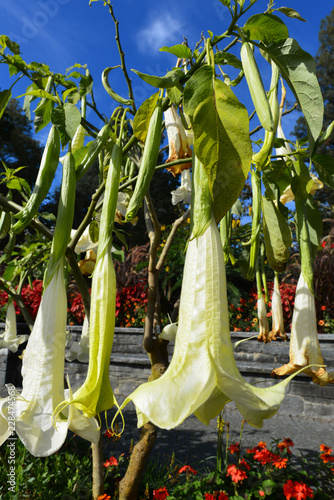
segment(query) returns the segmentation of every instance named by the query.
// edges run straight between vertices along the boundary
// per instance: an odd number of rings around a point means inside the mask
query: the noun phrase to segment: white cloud
[[[179,21],[179,20],[169,14],[164,14],[160,13],[160,18],[154,18],[150,23],[137,34],[137,43],[139,51],[143,53],[151,52],[155,52],[165,45],[173,43],[182,43],[182,38],[180,41],[180,31],[183,25]]]

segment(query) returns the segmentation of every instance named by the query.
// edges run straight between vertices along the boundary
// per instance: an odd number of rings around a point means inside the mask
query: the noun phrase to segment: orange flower
[[[325,463],[334,462],[334,457],[331,455],[327,453],[324,453],[320,455],[320,457],[323,461]]]
[[[277,455],[273,454],[271,458],[272,460],[273,465],[278,469],[286,468],[286,464],[288,460],[287,458],[284,458],[279,455]]]
[[[323,326],[324,324],[324,320],[319,320],[318,323],[319,326]]]
[[[239,469],[234,465],[229,465],[227,468],[227,473],[226,475],[231,477],[232,481],[237,484],[240,481],[242,481],[247,478],[247,476],[246,472]]]
[[[97,500],[111,500],[111,496],[110,496],[106,494],[102,494],[104,495],[99,495],[97,498]]]
[[[287,449],[287,453],[291,454],[291,452],[290,447],[294,446],[294,444],[290,438],[284,438],[284,440],[282,442],[278,443],[277,447],[280,451],[281,450]]]
[[[323,444],[321,444],[320,447],[320,451],[321,451],[325,454],[331,454],[332,450],[333,449]]]
[[[321,308],[322,311],[325,311],[326,310],[326,306],[324,305],[322,305]]]

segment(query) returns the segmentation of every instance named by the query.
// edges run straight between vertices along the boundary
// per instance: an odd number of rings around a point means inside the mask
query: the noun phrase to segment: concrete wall
[[[119,403],[140,384],[147,381],[150,374],[150,365],[148,357],[142,346],[142,329],[128,329],[116,328],[109,372],[112,386]],[[244,378],[250,383],[265,386],[274,384],[274,380],[271,376],[271,370],[289,362],[289,342],[276,341],[269,344],[258,343],[255,338],[241,343],[235,348],[235,358],[240,371]],[[291,382],[285,399],[280,411],[291,416],[298,416],[314,418],[319,417],[330,419],[334,417],[334,384],[321,387],[313,383],[310,377],[303,375],[299,375]],[[21,353],[7,355],[7,351],[3,349],[0,353],[0,388],[2,393],[4,388],[2,384],[10,382],[20,388],[19,380],[20,362],[17,356]],[[85,380],[88,364],[76,362],[65,362],[65,372],[68,373],[73,390]],[[334,335],[319,335],[320,344],[328,371],[334,371]],[[69,333],[70,339],[67,348],[80,337],[81,327],[69,326]],[[231,333],[233,343],[253,335],[246,333]],[[168,349],[171,358],[173,350],[173,343],[170,343]]]

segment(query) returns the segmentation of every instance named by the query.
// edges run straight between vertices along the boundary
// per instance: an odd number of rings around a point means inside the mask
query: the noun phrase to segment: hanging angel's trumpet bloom
[[[98,244],[97,242],[93,243],[90,236],[89,231],[89,226],[87,226],[82,234],[75,247],[75,251],[78,255],[79,254],[83,252],[87,252],[89,250],[93,250],[96,255]],[[73,238],[77,230],[73,229],[71,231],[71,238]]]
[[[84,363],[88,363],[89,357],[89,322],[87,316],[85,316],[83,323],[81,335],[79,342],[75,341],[71,344],[70,348],[66,355],[66,360],[70,362],[76,360],[76,359],[80,362]]]
[[[115,143],[110,161],[102,210],[101,217],[97,258],[92,280],[91,299],[91,306],[89,322],[89,358],[88,371],[85,382],[74,392],[72,400],[67,399],[57,406],[53,416],[54,420],[58,422],[59,416],[68,405],[73,405],[88,417],[92,417],[108,409],[117,404],[109,379],[109,366],[114,334],[116,302],[116,276],[111,254],[112,244],[112,236],[122,160],[122,149],[119,143]]]
[[[183,200],[188,206],[191,202],[191,178],[189,170],[183,170],[181,173],[181,185],[175,190],[171,191],[172,197],[172,204],[175,205]]]
[[[122,408],[131,400],[135,403],[138,419],[138,427],[149,421],[161,428],[171,429],[182,423],[193,412],[199,420],[208,425],[211,419],[216,417],[228,402],[233,400],[246,420],[255,427],[262,427],[264,419],[271,418],[277,411],[284,397],[286,389],[291,377],[272,387],[262,388],[251,386],[243,379],[237,367],[234,357],[230,334],[224,257],[219,233],[215,223],[212,219],[208,226],[199,236],[189,241],[186,256],[181,294],[179,320],[173,357],[167,371],[158,379],[141,385],[124,401]]]
[[[272,376],[281,376],[294,373],[302,368],[312,364],[324,365],[324,361],[320,349],[317,331],[317,325],[315,303],[315,298],[302,274],[300,274],[296,290],[294,307],[291,330],[289,359],[289,363],[272,371]],[[304,370],[304,372],[311,376],[313,381],[320,385],[325,385],[328,383],[334,383],[334,379],[333,374],[329,373],[322,366],[316,370],[311,368]]]
[[[272,305],[271,309],[272,313],[272,329],[269,334],[269,340],[275,340],[279,337],[286,342],[287,338],[284,326],[284,320],[282,304],[280,291],[278,274],[275,273],[274,283],[274,287],[271,301]]]
[[[261,295],[258,296],[257,305],[257,309],[259,324],[259,330],[258,341],[267,343],[269,340],[269,328],[267,314],[266,306],[264,298],[261,291]]]
[[[6,324],[4,333],[0,335],[0,348],[5,348],[9,349],[13,353],[17,352],[19,345],[27,341],[29,335],[17,335],[16,316],[14,304],[12,299],[9,299],[8,304],[6,315]]]
[[[21,394],[17,393],[14,410],[8,397],[0,401],[0,445],[10,434],[7,421],[9,414],[15,413],[15,431],[29,452],[35,456],[48,456],[56,452],[64,442],[69,429],[85,439],[97,443],[99,438],[98,422],[94,419],[88,420],[76,410],[67,415],[63,415],[56,428],[52,424],[51,416],[55,408],[64,398],[64,366],[65,344],[67,312],[67,300],[64,277],[64,261],[62,261],[55,272],[44,292],[35,322],[23,358],[22,368],[23,386]]]
[[[185,129],[174,105],[173,105],[165,111],[165,125],[167,132],[169,148],[169,156],[166,163],[175,161],[179,159],[192,157],[192,151],[189,145]],[[178,165],[176,165],[166,169],[174,174],[174,176],[186,169],[191,169],[191,162]]]
[[[280,202],[284,205],[289,202],[294,200],[294,195],[290,185],[284,191],[280,198]],[[311,173],[310,172],[310,176],[313,181],[311,188],[310,193],[313,196],[318,189],[322,189],[324,186],[323,184],[317,176]]]

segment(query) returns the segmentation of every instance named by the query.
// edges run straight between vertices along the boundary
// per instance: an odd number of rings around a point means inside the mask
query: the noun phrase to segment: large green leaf
[[[313,151],[314,144],[322,129],[324,108],[322,95],[316,75],[316,69],[313,57],[308,53],[303,50],[295,40],[291,38],[287,38],[286,40],[276,43],[271,44],[264,49],[279,67],[281,74],[288,84],[295,96],[301,108],[305,118],[308,133],[311,152]]]
[[[144,143],[145,143],[149,123],[159,97],[159,92],[157,92],[144,101],[138,109],[133,121],[133,132],[135,136],[139,140]]]
[[[285,218],[280,212],[273,201],[269,200],[262,196],[263,227],[266,251],[268,262],[272,269],[278,272],[284,271],[286,263],[290,256],[290,249],[292,242],[292,235],[288,223]]]
[[[288,38],[289,34],[288,29],[282,20],[278,17],[274,15],[266,13],[261,14],[257,14],[250,17],[247,21],[243,29],[250,39],[263,41],[266,45],[267,44]]]
[[[79,110],[72,103],[66,103],[62,106],[58,106],[52,110],[51,115],[51,120],[52,124],[56,126],[59,132],[61,140],[62,147],[64,148],[67,143],[72,139],[80,123],[81,119],[81,115]]]
[[[328,155],[314,155],[313,160],[315,168],[319,176],[320,180],[328,186],[334,189],[334,158]]]
[[[196,91],[207,97],[198,104],[193,115],[192,120],[194,135],[194,146],[196,155],[203,165],[209,180],[209,185],[214,201],[214,213],[217,223],[236,201],[243,187],[251,165],[252,151],[251,142],[249,136],[249,124],[247,110],[238,100],[230,88],[218,79],[213,78],[213,71],[211,67],[211,79],[206,79],[205,90],[201,84]],[[189,100],[192,104],[199,101],[198,97],[194,96]]]
[[[187,82],[184,88],[183,98],[184,112],[191,117],[194,113],[196,109],[207,96],[207,89],[212,85],[213,71],[211,67],[206,65],[197,70]]]

